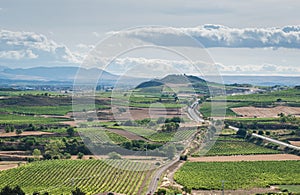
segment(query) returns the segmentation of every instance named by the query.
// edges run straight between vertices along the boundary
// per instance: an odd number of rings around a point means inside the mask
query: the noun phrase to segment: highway
[[[190,106],[189,106],[187,110],[188,114],[191,118],[192,119],[197,122],[205,122],[205,120],[200,117],[200,114],[198,110],[197,111],[198,101],[196,101]]]

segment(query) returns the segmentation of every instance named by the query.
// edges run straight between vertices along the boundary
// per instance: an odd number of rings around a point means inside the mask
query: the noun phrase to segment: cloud
[[[0,64],[23,63],[30,63],[38,65],[58,64],[69,63],[79,63],[80,61],[77,56],[70,51],[66,46],[57,43],[49,39],[44,35],[32,32],[20,32],[4,30],[0,30]]]
[[[192,62],[184,60],[149,59],[146,58],[126,57],[123,58],[117,58],[110,62],[109,59],[103,58],[97,59],[98,68],[120,75],[133,76],[152,78],[159,78],[164,76],[168,74],[191,74],[204,77],[211,75],[218,75],[219,72],[222,75],[292,75],[300,75],[300,67],[289,67],[281,65],[274,64],[270,64],[262,63],[264,64],[226,65],[219,63],[210,64],[199,61],[194,61]]]
[[[122,34],[148,42],[150,42],[156,45],[171,46],[177,44],[177,46],[191,46],[189,41],[186,41],[186,35],[189,35],[201,43],[205,47],[217,47],[240,48],[263,48],[267,47],[278,48],[282,47],[285,48],[296,48],[300,49],[300,26],[286,26],[282,28],[232,28],[220,25],[210,24],[200,26],[191,28],[180,28],[158,27],[147,27],[130,30],[123,32]],[[112,32],[113,34],[118,32]]]

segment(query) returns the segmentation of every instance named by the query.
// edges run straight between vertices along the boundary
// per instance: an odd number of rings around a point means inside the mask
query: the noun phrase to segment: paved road
[[[159,169],[158,169],[152,178],[152,179],[149,186],[148,193],[146,194],[152,194],[150,195],[154,194],[157,188],[159,179],[161,176],[166,170],[177,162],[178,162],[180,157],[178,156],[176,156],[173,161],[172,161]]]
[[[180,157],[178,156],[176,156],[173,160],[156,171],[156,172],[152,178],[148,189],[148,193],[146,194],[150,194],[152,195],[156,191],[158,184],[159,179],[164,172],[170,168],[168,167],[170,167],[180,160]],[[203,122],[205,121],[201,118],[197,109],[198,103],[198,101],[195,101],[187,110],[188,114],[191,118],[197,122]]]
[[[194,121],[199,122],[205,122],[205,120],[200,117],[200,114],[197,109],[198,103],[198,101],[195,101],[189,108],[188,106],[188,111],[187,109],[188,114]]]
[[[295,146],[281,141],[270,138],[260,135],[259,135],[255,133],[250,134],[255,137],[257,137],[270,142],[280,145],[288,147],[294,149],[300,150],[300,147]],[[231,126],[229,126],[229,128],[234,130],[237,131],[239,130],[239,128]]]

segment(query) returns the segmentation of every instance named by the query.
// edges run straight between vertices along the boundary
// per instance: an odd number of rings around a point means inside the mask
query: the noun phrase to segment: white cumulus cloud
[[[147,27],[130,30],[124,32],[125,35],[140,39],[146,42],[150,42],[157,45],[169,46],[171,45],[178,44],[178,46],[189,46],[190,42],[184,42],[184,38],[186,34],[191,36],[198,41],[205,47],[218,47],[241,48],[259,48],[270,47],[277,48],[281,47],[286,48],[300,48],[300,26],[286,26],[282,28],[232,28],[220,25],[210,24],[200,26],[191,28],[180,28],[158,27]],[[119,32],[112,32],[113,34]]]
[[[57,43],[49,39],[44,35],[32,32],[21,32],[4,30],[0,30],[0,64],[20,63],[20,64],[24,63],[29,62],[35,65],[61,64],[66,63],[79,63],[78,57],[71,52],[66,46]]]

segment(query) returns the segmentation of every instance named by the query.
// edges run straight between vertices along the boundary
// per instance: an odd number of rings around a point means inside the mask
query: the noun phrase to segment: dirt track
[[[190,156],[189,161],[194,162],[225,162],[244,161],[276,161],[295,160],[300,160],[300,156],[293,155],[289,154],[271,154],[269,155],[245,155],[227,156],[223,156],[195,157],[191,157]]]
[[[241,115],[244,117],[257,117],[261,118],[276,117],[279,115],[277,114],[283,113],[287,115],[290,114],[296,116],[300,116],[300,107],[296,107],[280,106],[275,107],[271,108],[261,108],[255,107],[249,106],[251,107],[245,107],[231,108],[231,110],[239,115]]]
[[[0,137],[8,137],[23,136],[30,136],[35,135],[33,136],[46,135],[50,135],[54,134],[49,132],[35,131],[26,131],[22,132],[22,133],[18,135],[14,132],[6,133],[0,133]]]
[[[6,170],[18,167],[18,163],[24,164],[27,162],[23,161],[18,162],[16,161],[4,161],[0,162],[0,171],[5,170]]]
[[[289,140],[290,144],[300,147],[300,141],[290,141]]]

